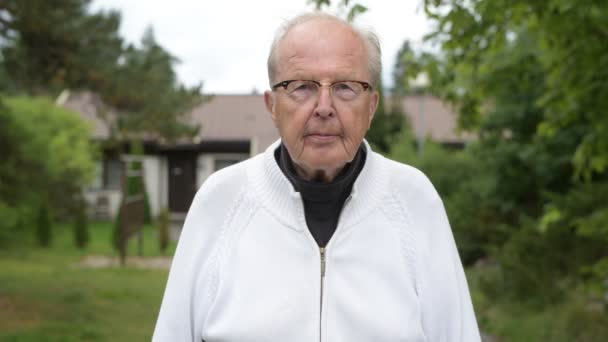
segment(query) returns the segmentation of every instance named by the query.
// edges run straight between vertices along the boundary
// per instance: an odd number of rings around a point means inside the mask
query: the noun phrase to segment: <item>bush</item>
[[[16,235],[10,232],[19,229],[18,221],[24,216],[35,218],[29,222],[36,226],[35,220],[40,218],[40,208],[44,207],[43,214],[52,212],[60,217],[68,217],[75,197],[88,182],[93,174],[95,151],[90,141],[89,127],[79,116],[56,106],[50,99],[26,97],[3,97],[0,106],[0,155],[2,165],[0,169],[0,226],[2,238],[6,242]],[[43,231],[36,233],[44,236],[48,233]]]
[[[89,241],[89,237],[88,224],[86,212],[86,205],[83,199],[78,204],[76,210],[74,224],[73,228],[74,230],[74,240],[75,246],[82,249],[86,247]]]
[[[47,205],[42,205],[39,209],[38,213],[36,230],[36,234],[37,240],[40,246],[45,247],[49,247],[51,243],[52,237],[52,221],[49,210]]]
[[[411,137],[411,133],[406,131],[402,134],[399,142],[391,148],[390,158],[412,165],[423,171],[433,184],[439,193],[444,203],[455,237],[462,261],[466,265],[471,265],[476,261],[488,255],[488,247],[505,238],[490,205],[492,203],[491,192],[495,183],[494,176],[484,171],[483,164],[475,157],[473,149],[469,146],[463,150],[449,149],[431,141],[426,141],[421,155],[416,151],[414,141]]]
[[[165,252],[169,244],[170,236],[170,214],[168,209],[164,208],[161,212],[158,217],[159,237],[159,245],[161,253]]]
[[[111,240],[110,242],[112,247],[117,251],[120,251],[121,236],[122,232],[121,227],[121,216],[120,209],[118,213],[119,214],[117,214],[113,223],[112,229]]]

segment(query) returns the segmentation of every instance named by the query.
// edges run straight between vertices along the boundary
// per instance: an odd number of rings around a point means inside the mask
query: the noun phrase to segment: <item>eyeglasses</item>
[[[360,94],[372,88],[372,87],[369,83],[360,81],[339,81],[326,85],[324,85],[319,82],[311,80],[287,80],[278,83],[272,86],[272,90],[274,91],[281,87],[284,88],[288,96],[295,101],[300,103],[308,101],[312,98],[316,98],[319,94],[321,87],[326,86],[330,87],[330,94],[335,98],[347,102],[355,100]]]

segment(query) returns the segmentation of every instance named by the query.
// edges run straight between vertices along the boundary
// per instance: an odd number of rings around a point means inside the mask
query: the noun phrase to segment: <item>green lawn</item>
[[[28,239],[17,246],[0,251],[0,341],[139,341],[150,340],[161,300],[168,270],[145,270],[128,267],[95,269],[80,267],[76,265],[85,255],[96,255],[117,256],[110,246],[111,226],[106,223],[90,224],[91,243],[84,251],[78,250],[72,245],[70,226],[55,226],[52,248],[38,248]],[[159,251],[155,228],[151,226],[145,228],[144,256],[159,256]],[[131,241],[129,255],[137,252],[135,241]],[[171,244],[168,254],[172,254],[175,245]]]

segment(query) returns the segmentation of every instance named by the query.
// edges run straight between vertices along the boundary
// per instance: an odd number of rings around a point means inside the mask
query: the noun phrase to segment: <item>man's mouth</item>
[[[310,140],[317,143],[330,143],[335,141],[339,139],[340,135],[339,134],[323,133],[310,133],[305,136],[306,140]]]

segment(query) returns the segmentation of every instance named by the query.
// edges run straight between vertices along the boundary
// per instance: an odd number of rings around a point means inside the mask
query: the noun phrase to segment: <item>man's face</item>
[[[330,180],[341,170],[344,165],[353,159],[370,124],[378,102],[378,95],[376,91],[365,90],[352,100],[345,101],[333,95],[329,86],[322,86],[316,95],[305,101],[298,101],[289,96],[286,89],[280,88],[265,93],[265,101],[268,109],[284,143],[298,171],[306,177]],[[368,71],[367,56],[363,43],[359,37],[347,27],[340,23],[320,19],[307,22],[292,28],[278,45],[278,56],[273,84],[288,80],[313,80],[325,85],[340,81],[350,80],[371,83],[371,76]]]

